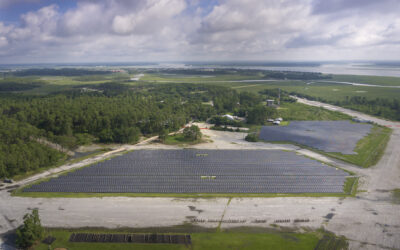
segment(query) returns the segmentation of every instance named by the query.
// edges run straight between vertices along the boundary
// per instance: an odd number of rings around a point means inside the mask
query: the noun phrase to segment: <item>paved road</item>
[[[386,120],[368,115],[360,112],[340,107],[316,101],[313,101],[302,98],[300,98],[296,96],[292,96],[290,97],[294,98],[300,103],[306,104],[311,106],[322,107],[329,110],[336,111],[355,117],[366,120],[368,120],[372,121],[377,124],[397,129],[400,129],[400,122],[397,122]]]
[[[387,121],[330,105],[300,99],[303,103],[322,106],[365,119],[369,119],[379,124],[393,127],[394,131],[384,155],[378,164],[369,169],[356,169],[361,176],[360,185],[361,192],[354,198],[337,198],[333,197],[317,198],[298,197],[294,198],[235,198],[230,201],[226,198],[208,199],[141,198],[112,197],[106,198],[33,198],[11,197],[6,190],[0,191],[0,234],[14,229],[21,224],[23,215],[34,208],[39,208],[40,215],[44,225],[50,227],[106,227],[110,228],[127,227],[158,227],[178,225],[186,222],[190,222],[194,217],[201,221],[195,224],[206,227],[216,227],[222,220],[221,227],[225,228],[239,226],[255,226],[268,227],[277,220],[286,219],[291,219],[291,223],[281,223],[282,226],[296,227],[325,228],[350,239],[350,249],[400,249],[400,205],[393,203],[390,191],[395,188],[400,188],[400,130],[399,123]],[[221,141],[197,146],[201,147],[234,148],[252,148],[251,144],[244,141],[242,133],[216,132],[209,131],[214,136],[212,140]],[[254,143],[254,148],[264,147],[275,151],[281,145]],[[293,219],[310,219],[305,223],[294,223]],[[292,150],[312,154],[308,152],[292,146]],[[142,145],[143,148],[158,147],[155,145]],[[239,223],[232,223],[232,220],[239,220]],[[344,164],[345,168],[355,168]]]

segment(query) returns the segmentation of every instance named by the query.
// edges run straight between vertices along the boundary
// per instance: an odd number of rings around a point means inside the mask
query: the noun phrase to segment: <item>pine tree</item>
[[[17,237],[16,242],[17,246],[18,246],[25,249],[31,247],[35,242],[40,240],[43,238],[44,234],[44,229],[41,225],[40,219],[39,216],[38,209],[34,209],[31,214],[27,214],[24,216],[24,220],[23,225],[22,225],[17,229],[16,233]]]

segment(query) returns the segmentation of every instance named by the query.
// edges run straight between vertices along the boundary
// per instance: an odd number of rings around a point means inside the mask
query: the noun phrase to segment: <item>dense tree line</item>
[[[34,69],[26,69],[14,72],[13,73],[14,76],[75,76],[94,75],[98,75],[111,74],[112,72],[108,70],[92,70],[88,69],[66,68],[56,69],[54,68],[38,68]]]
[[[312,96],[295,92],[290,93],[310,100],[314,100],[329,103],[336,105],[360,111],[369,114],[386,118],[388,119],[400,121],[400,101],[397,99],[385,99],[381,98],[369,99],[365,97],[357,96],[346,96],[344,100],[331,101],[324,98]]]
[[[268,107],[262,102],[266,99],[273,98],[269,93],[261,93],[262,95],[250,92],[242,92],[238,94],[235,91],[233,95],[227,106],[230,107],[233,114],[240,117],[246,117],[249,124],[256,124],[260,125],[265,123],[268,118],[272,118],[277,116],[277,112],[276,108],[272,107]],[[212,117],[209,122],[215,124],[216,126],[227,125],[235,126],[239,127],[244,125],[240,122],[236,121],[232,121],[224,117]],[[289,97],[284,92],[281,99],[287,100],[291,102],[296,100]]]
[[[34,138],[44,138],[70,148],[74,148],[78,145],[92,142],[93,140],[105,143],[136,143],[142,135],[151,135],[175,131],[191,120],[205,120],[214,115],[229,112],[239,108],[240,95],[230,88],[185,84],[147,85],[131,87],[126,84],[108,84],[92,85],[94,91],[86,92],[79,88],[45,96],[31,96],[19,94],[0,96],[0,177],[12,176],[56,164],[63,154],[37,142]],[[203,101],[212,101],[215,105],[205,105]]]
[[[219,68],[207,69],[195,69],[191,68],[189,69],[152,69],[145,71],[146,73],[155,74],[159,73],[163,74],[184,75],[216,75],[218,76],[225,75],[254,76],[260,75],[267,79],[280,79],[303,80],[308,80],[329,79],[333,76],[315,72],[306,72],[284,71],[265,70],[251,69],[225,68],[217,69]]]
[[[0,116],[0,177],[10,177],[19,174],[24,173],[53,165],[60,159],[63,157],[63,154],[44,145],[40,144],[34,140],[35,137],[40,138],[41,134],[39,130],[28,124],[16,120],[8,118],[4,116]]]
[[[332,78],[332,76],[314,72],[302,72],[282,71],[267,71],[265,75],[265,78],[281,79],[300,80],[311,80],[324,79],[328,79]]]
[[[44,84],[42,81],[34,80],[26,79],[28,80],[23,80],[15,78],[5,78],[7,79],[0,80],[0,92],[20,91],[23,91],[32,89],[40,87]]]
[[[107,83],[95,85],[83,85],[56,93],[42,96],[37,96],[24,94],[0,95],[0,155],[0,177],[7,176],[12,176],[52,165],[65,155],[37,142],[34,138],[43,138],[60,144],[65,147],[71,148],[96,141],[103,143],[136,143],[141,136],[161,135],[165,136],[170,132],[180,129],[183,125],[192,120],[199,120],[204,121],[212,117],[229,113],[247,118],[249,123],[258,124],[263,124],[267,118],[275,115],[276,110],[262,104],[264,97],[255,93],[243,92],[239,93],[233,89],[219,86],[192,84],[147,84],[129,85],[118,83]]]

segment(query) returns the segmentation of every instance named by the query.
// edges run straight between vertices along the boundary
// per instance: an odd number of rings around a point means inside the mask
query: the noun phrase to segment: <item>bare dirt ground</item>
[[[219,225],[223,228],[243,226],[271,227],[271,223],[282,226],[297,228],[301,231],[305,228],[316,229],[321,227],[347,237],[350,242],[350,249],[400,249],[400,205],[393,204],[390,190],[400,187],[400,123],[386,121],[330,105],[315,102],[309,103],[301,98],[304,103],[336,110],[365,119],[372,120],[379,124],[392,127],[394,131],[384,155],[377,165],[367,169],[359,168],[292,145],[285,145],[262,143],[250,143],[243,140],[245,133],[224,132],[202,129],[203,133],[214,142],[189,146],[194,148],[213,149],[246,149],[289,150],[318,159],[355,172],[360,178],[359,194],[353,198],[326,197],[322,198],[302,197],[252,198],[216,198],[212,199],[148,198],[109,197],[105,198],[32,198],[14,197],[6,190],[0,190],[0,233],[4,233],[21,225],[23,215],[34,208],[38,208],[44,227],[106,227],[110,228],[127,227],[160,227],[178,225],[187,222],[206,227],[215,227]],[[177,148],[152,142],[155,138],[150,139],[137,145],[123,145],[117,149],[73,165],[51,170],[48,174],[70,168],[80,167],[120,153],[127,150],[144,149],[166,149]],[[47,175],[42,174],[17,183],[22,185]],[[294,222],[294,219],[309,219],[309,222]],[[291,219],[289,223],[279,223],[284,219]],[[206,124],[198,124],[205,129]]]

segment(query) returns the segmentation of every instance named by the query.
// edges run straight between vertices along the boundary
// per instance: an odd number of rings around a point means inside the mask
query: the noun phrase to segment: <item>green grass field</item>
[[[370,84],[388,86],[400,86],[400,77],[396,77],[376,76],[370,76],[350,75],[332,75],[332,79],[328,80],[339,81],[352,82]]]
[[[352,118],[345,114],[339,112],[327,110],[327,109],[311,106],[299,103],[283,103],[278,110],[278,116],[282,117],[286,120],[292,121],[297,120],[295,121],[318,120],[349,120]]]
[[[396,99],[400,99],[400,88],[390,88],[374,87],[356,86],[333,83],[314,82],[307,84],[309,82],[299,81],[275,81],[277,82],[253,83],[255,82],[241,83],[217,83],[217,85],[230,86],[240,92],[243,91],[248,91],[257,93],[260,91],[267,89],[273,89],[280,88],[285,91],[290,92],[295,92],[325,99],[333,102],[336,101],[341,101],[345,100],[346,96],[358,96],[365,97],[369,99],[381,98]]]
[[[344,100],[346,96],[364,96],[371,99],[380,98],[400,99],[400,88],[384,88],[374,87],[352,86],[336,83],[331,83],[314,81],[294,80],[282,80],[259,82],[252,82],[252,80],[263,80],[263,75],[259,74],[249,75],[241,75],[237,73],[218,75],[214,75],[210,72],[209,77],[205,77],[197,75],[180,75],[158,74],[154,73],[150,74],[146,73],[138,82],[129,82],[133,85],[140,83],[195,83],[208,84],[231,87],[240,92],[243,91],[258,92],[265,89],[278,88],[291,92],[292,91],[326,99],[330,101]],[[26,91],[26,93],[35,94],[47,93],[62,90],[69,89],[73,86],[85,84],[96,84],[116,81],[127,80],[134,75],[123,73],[115,73],[110,75],[73,77],[56,76],[30,77],[23,77],[23,79],[39,79],[45,81],[47,84],[41,87]],[[393,86],[400,86],[400,77],[365,76],[347,75],[332,75],[332,79],[326,79],[329,81],[338,81],[362,83],[378,85]]]
[[[197,229],[191,233],[192,245],[190,246],[170,244],[145,244],[123,243],[75,243],[69,242],[69,237],[73,232],[92,233],[131,233],[146,232],[144,233],[159,232],[152,229],[148,229],[149,231],[127,229],[123,230],[97,229],[46,229],[46,236],[50,235],[56,238],[56,241],[51,244],[51,249],[59,248],[88,250],[93,249],[99,250],[112,249],[163,249],[167,250],[171,249],[199,249],[203,250],[244,249],[264,250],[269,249],[273,250],[288,249],[311,250],[322,244],[327,246],[332,245],[340,245],[344,248],[334,248],[337,249],[347,249],[347,241],[342,237],[336,237],[334,234],[320,230],[303,233],[298,233],[274,229],[260,228],[240,228],[232,229],[220,232],[215,232],[215,229]],[[48,245],[41,243],[34,247],[35,250],[49,249]],[[161,228],[162,232],[166,233],[177,232],[175,228],[168,229]],[[187,231],[178,230],[177,234],[188,234]]]
[[[328,155],[359,166],[366,168],[375,165],[379,161],[383,154],[390,137],[392,131],[390,128],[378,126],[375,125],[371,130],[369,134],[358,142],[356,147],[354,151],[358,154],[350,155],[346,155],[338,153],[325,153]]]
[[[362,167],[367,168],[372,166],[376,164],[380,159],[383,155],[386,147],[391,135],[392,131],[390,128],[374,125],[370,133],[359,141],[356,146],[354,150],[356,154],[349,155],[333,152],[327,152],[304,145],[299,144],[294,142],[286,141],[282,141],[272,142],[272,143],[289,144],[293,144],[314,151],[323,155],[329,156]],[[264,142],[271,143],[268,140]],[[259,129],[255,132],[259,133]]]
[[[148,82],[156,82],[163,83],[167,82],[184,83],[219,83],[223,84],[225,80],[226,81],[232,81],[255,80],[262,80],[263,75],[247,75],[233,74],[213,75],[211,71],[208,77],[196,75],[179,75],[157,74],[144,74],[144,76],[140,78],[141,81]]]

